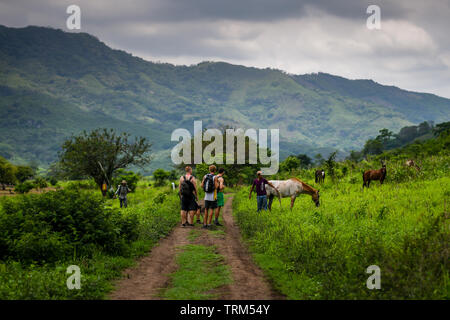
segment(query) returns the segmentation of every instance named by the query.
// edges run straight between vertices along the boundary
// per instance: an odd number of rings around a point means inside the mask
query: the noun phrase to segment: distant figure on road
[[[120,204],[120,208],[124,207],[127,208],[127,194],[132,191],[128,188],[127,184],[128,183],[124,180],[123,179],[120,185],[119,184],[116,193],[115,191],[115,196],[118,195],[119,195]]]

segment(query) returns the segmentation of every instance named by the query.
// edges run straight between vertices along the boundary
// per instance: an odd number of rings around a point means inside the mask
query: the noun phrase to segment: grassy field
[[[319,187],[321,194],[321,206],[317,209],[309,196],[303,195],[298,198],[292,211],[288,210],[290,199],[283,199],[281,208],[276,200],[272,212],[256,213],[256,199],[248,200],[248,188],[244,188],[236,195],[233,203],[234,213],[257,262],[281,292],[291,299],[448,299],[450,290],[449,273],[449,246],[450,241],[449,218],[450,190],[449,157],[429,157],[423,161],[421,174],[404,167],[401,161],[388,163],[387,178],[384,185],[374,182],[369,189],[362,190],[362,169],[380,166],[373,163],[361,163],[349,169],[346,175],[342,175],[342,165],[336,169],[340,178],[333,182],[328,178],[325,184]],[[381,290],[369,290],[366,286],[367,277],[366,268],[375,264],[381,268]],[[313,171],[297,172],[298,177],[313,186],[318,187],[313,181]]]
[[[179,220],[177,196],[168,188],[146,188],[142,186],[129,195],[129,208],[120,210],[118,200],[103,200],[98,190],[85,190],[71,191],[69,184],[64,184],[65,190],[42,194],[20,195],[13,197],[4,197],[0,202],[0,299],[102,299],[112,288],[111,280],[120,277],[122,270],[134,264],[136,258],[145,254],[162,237],[168,234]],[[69,265],[78,265],[81,270],[81,290],[67,290],[66,281],[69,276],[65,271]]]

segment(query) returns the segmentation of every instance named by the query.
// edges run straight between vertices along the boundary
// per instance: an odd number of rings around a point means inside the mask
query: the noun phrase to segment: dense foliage
[[[85,190],[72,186],[68,186],[63,190],[36,195],[17,196],[12,198],[2,199],[0,210],[0,299],[95,299],[104,298],[106,293],[112,288],[111,280],[120,276],[121,269],[132,264],[135,257],[142,255],[163,236],[167,234],[178,221],[177,209],[178,203],[176,195],[167,189],[153,190],[137,189],[135,193],[129,195],[129,209],[119,211],[117,202],[103,199],[99,193],[92,190]],[[66,286],[67,275],[66,268],[70,265],[78,265],[81,269],[81,290],[68,290]]]

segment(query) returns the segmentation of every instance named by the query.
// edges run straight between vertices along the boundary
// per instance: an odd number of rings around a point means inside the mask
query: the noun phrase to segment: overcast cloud
[[[380,83],[416,91],[433,93],[450,98],[450,0],[419,1],[415,0],[368,1],[354,0],[327,1],[321,0],[298,1],[292,0],[136,0],[128,1],[106,0],[0,0],[0,24],[12,27],[21,27],[29,25],[50,26],[66,30],[66,7],[72,3],[81,6],[81,32],[91,33],[111,47],[124,50],[148,60],[184,64],[194,64],[207,60],[222,61],[249,66],[277,68],[295,74],[326,72],[354,79],[372,79]],[[381,30],[370,30],[366,28],[367,8],[371,3],[381,7]]]

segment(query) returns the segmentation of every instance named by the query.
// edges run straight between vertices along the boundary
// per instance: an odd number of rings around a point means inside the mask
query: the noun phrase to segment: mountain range
[[[292,154],[305,153],[311,156],[317,153],[324,155],[335,150],[347,152],[353,149],[360,149],[368,138],[376,136],[381,127],[396,131],[403,127],[426,121],[442,122],[450,119],[450,100],[432,94],[407,91],[393,86],[385,86],[370,80],[351,80],[324,73],[296,75],[269,68],[261,69],[220,62],[207,62],[186,66],[150,62],[120,50],[114,50],[90,34],[66,32],[58,29],[39,27],[11,28],[0,25],[0,155],[16,163],[35,161],[45,167],[57,158],[57,154],[64,139],[83,130],[106,127],[149,138],[153,145],[154,160],[149,169],[170,167],[170,150],[176,143],[170,141],[171,132],[177,128],[185,128],[192,132],[194,120],[203,120],[203,128],[220,128],[225,126],[262,129],[280,128],[280,158]]]

